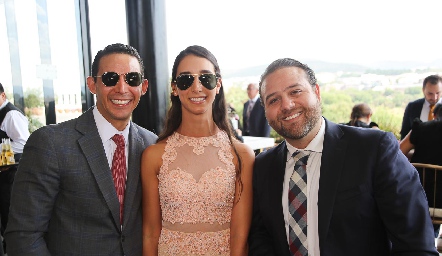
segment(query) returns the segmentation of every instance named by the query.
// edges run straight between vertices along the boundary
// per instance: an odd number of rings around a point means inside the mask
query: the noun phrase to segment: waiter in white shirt
[[[23,150],[23,148],[27,140],[30,135],[28,127],[28,120],[22,111],[9,102],[4,91],[3,85],[0,82],[0,138],[9,138],[11,142],[11,147],[14,152],[15,161],[18,162]],[[1,220],[0,233],[3,236],[8,220],[12,184],[13,184],[15,174],[17,170],[17,166],[13,166],[8,168],[4,167],[0,168],[0,216]],[[3,249],[6,253],[6,245],[3,239]]]

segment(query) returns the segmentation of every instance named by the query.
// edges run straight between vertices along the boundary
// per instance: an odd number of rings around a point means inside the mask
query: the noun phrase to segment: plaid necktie
[[[124,199],[125,188],[126,174],[126,166],[125,147],[124,136],[119,134],[115,134],[111,139],[116,143],[117,147],[114,153],[112,164],[112,171],[113,179],[117,194],[120,205],[120,223],[122,224],[123,217]]]
[[[307,179],[306,166],[309,155],[309,153],[305,153],[297,150],[292,156],[295,162],[294,171],[290,179],[289,184],[288,200],[290,216],[289,217],[289,247],[291,255],[301,256],[308,255],[307,236]]]

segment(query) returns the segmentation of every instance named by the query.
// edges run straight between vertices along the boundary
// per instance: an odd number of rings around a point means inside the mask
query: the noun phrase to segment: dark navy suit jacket
[[[412,127],[413,121],[416,118],[420,118],[421,113],[423,105],[426,99],[422,98],[408,103],[404,113],[401,130],[400,132],[401,136],[401,140],[408,134]]]
[[[351,127],[326,121],[325,133],[321,163],[318,198],[318,225],[319,243],[321,256],[356,255],[360,256],[385,255],[439,255],[435,250],[433,228],[429,214],[427,201],[416,171],[399,149],[397,140],[392,134],[377,130]],[[289,255],[285,226],[281,202],[287,150],[285,142],[258,155],[254,167],[253,187],[254,199],[252,224],[249,239],[249,255],[256,256]]]
[[[265,116],[265,112],[264,108],[261,103],[261,99],[259,97],[254,105],[252,110],[250,114],[250,122],[249,120],[250,127],[248,127],[246,120],[246,115],[247,109],[249,105],[249,100],[244,104],[243,115],[243,135],[261,137],[270,137],[270,127]]]

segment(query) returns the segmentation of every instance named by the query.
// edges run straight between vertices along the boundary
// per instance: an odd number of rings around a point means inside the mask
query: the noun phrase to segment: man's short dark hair
[[[3,85],[0,83],[0,93],[3,93],[4,91]]]
[[[432,84],[430,85],[435,85],[440,82],[442,82],[442,77],[438,75],[431,75],[427,77],[426,77],[423,82],[423,88],[425,88],[427,83]]]
[[[260,78],[259,85],[259,91],[260,97],[262,94],[262,85],[265,78],[272,73],[282,68],[291,67],[296,67],[301,69],[304,70],[305,74],[306,74],[306,78],[312,87],[313,87],[317,84],[317,80],[314,72],[309,66],[294,59],[288,58],[281,58],[283,59],[278,59],[274,61],[269,65],[261,76]],[[261,100],[262,104],[264,104],[264,100],[261,96]]]
[[[96,81],[96,77],[98,72],[100,62],[103,57],[112,54],[126,54],[135,57],[138,61],[140,65],[140,71],[144,78],[144,66],[143,61],[140,56],[138,52],[134,47],[127,45],[126,45],[119,43],[115,43],[117,44],[112,44],[107,46],[102,50],[98,51],[96,55],[92,64],[91,71],[91,76],[94,77],[94,81]]]

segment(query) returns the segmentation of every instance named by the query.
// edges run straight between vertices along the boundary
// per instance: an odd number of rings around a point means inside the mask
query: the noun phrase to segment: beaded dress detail
[[[162,157],[163,162],[158,176],[159,182],[159,191],[163,225],[159,243],[159,255],[229,255],[230,233],[230,228],[212,232],[194,231],[209,224],[217,224],[221,225],[230,223],[235,191],[235,167],[233,163],[233,157],[228,137],[224,131],[220,131],[215,135],[207,137],[187,137],[176,132],[167,139],[164,153]],[[165,223],[175,226],[174,230],[167,229]],[[189,223],[192,228],[190,232],[184,227],[189,227]],[[182,229],[176,224],[185,224]]]

